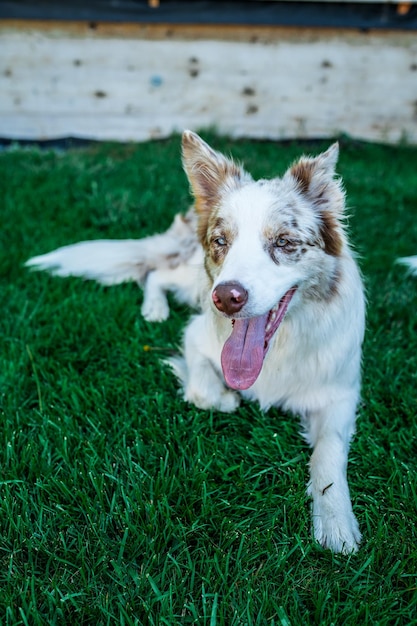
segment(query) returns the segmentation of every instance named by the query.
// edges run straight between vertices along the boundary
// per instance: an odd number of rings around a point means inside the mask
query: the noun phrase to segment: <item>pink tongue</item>
[[[232,388],[238,390],[243,390],[249,388],[256,380],[262,368],[264,356],[265,334],[265,329],[269,313],[265,315],[248,319],[236,319],[234,322],[232,333],[224,345],[221,356],[221,361],[223,372],[227,385]]]

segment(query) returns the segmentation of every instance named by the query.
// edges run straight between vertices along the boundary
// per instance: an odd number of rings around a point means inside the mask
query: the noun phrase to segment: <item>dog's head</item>
[[[183,162],[195,199],[195,205],[198,216],[198,234],[205,252],[205,268],[211,284],[211,305],[216,312],[233,320],[233,330],[223,349],[222,362],[226,382],[233,388],[245,389],[253,384],[260,372],[269,343],[289,310],[295,309],[303,298],[327,300],[336,296],[340,274],[340,260],[347,248],[342,222],[344,203],[344,195],[341,183],[334,175],[338,154],[338,145],[334,144],[325,152],[314,158],[304,157],[290,167],[282,178],[255,181],[242,167],[214,150],[195,133],[186,130],[183,135]]]

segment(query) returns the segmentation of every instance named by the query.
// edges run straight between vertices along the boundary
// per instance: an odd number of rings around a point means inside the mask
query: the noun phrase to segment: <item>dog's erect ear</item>
[[[337,141],[326,151],[316,157],[303,157],[290,168],[285,176],[290,178],[295,182],[297,190],[307,198],[317,213],[321,224],[321,233],[326,251],[332,255],[339,255],[342,248],[343,230],[341,220],[344,211],[345,197],[341,181],[335,175],[335,168],[340,150]]]
[[[223,192],[237,188],[244,178],[248,176],[241,167],[212,148],[196,134],[186,129],[183,134],[182,143],[182,149],[183,165],[189,180],[196,203],[196,209],[198,213],[203,214],[211,211],[213,207],[217,205]]]
[[[296,181],[299,191],[306,194],[310,195],[312,199],[320,193],[326,185],[334,181],[335,171],[335,167],[337,162],[339,151],[338,143],[336,141],[328,150],[314,158],[308,157],[303,157],[292,166],[288,172]]]

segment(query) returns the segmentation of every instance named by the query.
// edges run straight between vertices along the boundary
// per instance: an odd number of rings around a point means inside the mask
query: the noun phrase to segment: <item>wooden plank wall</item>
[[[2,21],[0,27],[0,137],[39,140],[67,137],[120,140],[142,140],[165,136],[185,128],[200,129],[214,126],[219,132],[236,136],[279,139],[331,137],[343,133],[363,139],[387,142],[406,141],[417,144],[417,38],[415,33],[383,31],[365,33],[352,30],[297,29],[273,27],[231,27],[25,22]]]

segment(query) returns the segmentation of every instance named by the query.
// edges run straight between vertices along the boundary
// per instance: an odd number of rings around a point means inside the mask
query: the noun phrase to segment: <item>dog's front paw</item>
[[[336,553],[349,554],[357,551],[361,540],[361,535],[357,521],[352,511],[350,510],[343,512],[327,511],[323,508],[312,503],[312,517],[313,533],[315,538],[323,547],[327,548]]]
[[[161,322],[166,320],[169,316],[169,305],[167,300],[164,296],[156,298],[145,298],[141,308],[142,315],[146,321],[153,322]]]
[[[228,413],[235,411],[239,406],[240,402],[240,398],[237,393],[232,391],[226,390],[221,394],[218,405],[216,408],[220,411]]]
[[[199,390],[187,389],[185,393],[185,400],[193,404],[197,407],[204,410],[213,409],[223,412],[230,413],[237,409],[240,403],[240,398],[237,393],[226,389],[219,394],[213,394],[209,396],[203,396]]]

